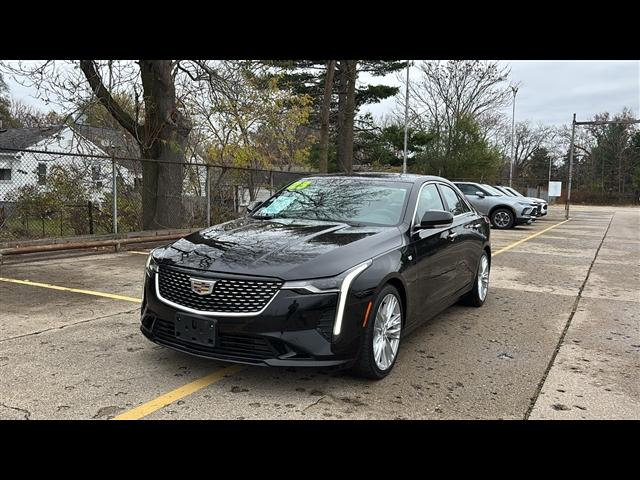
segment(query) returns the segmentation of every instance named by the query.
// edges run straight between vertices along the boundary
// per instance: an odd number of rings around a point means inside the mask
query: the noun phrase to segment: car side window
[[[477,192],[477,188],[472,185],[466,184],[460,184],[456,186],[466,195],[473,195]]]
[[[462,214],[468,212],[469,208],[459,195],[451,188],[445,185],[440,185],[439,187],[442,194],[448,206],[448,211],[454,216]]]
[[[429,210],[445,210],[444,206],[441,199],[435,184],[429,184],[422,188],[419,199],[416,211],[416,221],[420,222],[424,215]]]

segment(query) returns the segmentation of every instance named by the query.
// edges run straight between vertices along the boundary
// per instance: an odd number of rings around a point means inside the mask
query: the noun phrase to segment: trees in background
[[[177,96],[176,87],[177,62],[169,60],[108,61],[80,60],[68,62],[51,61],[11,64],[4,62],[1,68],[21,78],[26,85],[36,87],[42,99],[60,105],[70,114],[77,111],[78,107],[94,100],[100,103],[118,123],[137,142],[142,157],[150,160],[143,163],[143,225],[145,229],[157,229],[172,228],[180,224],[181,205],[178,200],[182,194],[182,163],[185,158],[185,150],[191,127],[191,123]],[[136,108],[134,116],[119,100],[119,96],[131,96],[145,108]]]
[[[510,92],[507,83],[509,69],[500,67],[497,62],[452,60],[448,61],[424,61],[419,64],[419,79],[410,84],[411,99],[409,106],[409,118],[411,129],[430,139],[423,151],[412,154],[410,164],[412,171],[420,173],[438,174],[452,178],[471,178],[480,174],[485,178],[493,178],[499,174],[502,164],[502,152],[489,140],[499,128],[499,111],[509,102]],[[399,95],[395,116],[398,126],[404,121],[404,98]]]
[[[369,83],[369,79],[405,69],[405,61],[333,60],[249,61],[245,60],[105,61],[82,60],[66,63],[50,61],[27,67],[3,66],[3,71],[23,76],[31,85],[38,86],[44,100],[61,105],[70,116],[83,112],[84,121],[90,125],[121,129],[136,142],[141,156],[155,161],[143,163],[144,229],[174,226],[180,207],[174,200],[182,195],[182,179],[189,176],[179,164],[204,160],[210,164],[265,169],[317,168],[321,171],[353,171],[354,164],[399,170],[402,164],[404,135],[404,95],[398,95],[398,87]],[[411,172],[442,175],[451,178],[506,179],[511,158],[511,116],[506,111],[512,99],[508,81],[509,69],[493,61],[449,61],[426,61],[418,63],[418,79],[412,79],[408,136],[408,165]],[[612,125],[578,129],[575,154],[577,184],[585,188],[625,193],[637,187],[640,177],[638,162],[638,129],[634,126]],[[514,141],[514,179],[538,184],[548,177],[549,167],[565,175],[568,130],[518,121]],[[22,103],[11,101],[0,76],[0,113],[6,126],[37,126],[54,121],[61,122],[65,117],[46,116]],[[396,110],[385,119],[360,114],[361,107],[396,95]],[[192,184],[199,195],[203,182],[195,175]],[[631,113],[625,110],[614,118],[631,118]],[[595,118],[611,118],[607,112]],[[251,199],[257,188],[250,188]]]
[[[599,194],[602,198],[606,197],[637,193],[640,188],[637,180],[640,169],[640,155],[639,142],[640,130],[636,124],[609,124],[607,125],[591,125],[577,129],[574,156],[574,184],[576,188]],[[629,120],[633,118],[631,112],[626,108],[620,113],[612,115],[607,111],[594,116],[592,120]],[[567,171],[568,153],[563,157],[563,173]],[[565,128],[563,132],[564,141],[568,144],[569,129]]]
[[[528,166],[533,159],[536,152],[540,155],[541,150],[548,153],[556,148],[556,142],[558,134],[556,127],[539,124],[535,125],[528,121],[517,122],[515,126],[515,132],[513,146],[513,178],[531,178],[531,170]],[[498,148],[502,153],[504,161],[503,176],[508,178],[511,159],[511,143],[512,135],[510,122],[506,121],[501,123],[497,133],[497,139],[496,144]],[[546,178],[546,174],[539,178]]]
[[[3,128],[8,128],[13,127],[14,123],[11,113],[11,101],[9,97],[9,90],[0,71],[0,121]]]
[[[319,142],[311,151],[310,162],[322,171],[342,171],[349,172],[353,170],[354,138],[357,134],[357,115],[363,105],[377,102],[396,95],[398,87],[358,82],[360,74],[365,73],[375,78],[400,70],[407,64],[403,61],[335,60],[307,61],[296,61],[288,60],[263,62],[268,66],[274,68],[281,77],[281,86],[306,95],[311,99],[311,114],[309,118],[309,127],[318,132]]]

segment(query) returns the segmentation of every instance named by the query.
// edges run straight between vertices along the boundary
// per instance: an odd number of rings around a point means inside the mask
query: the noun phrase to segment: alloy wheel
[[[393,363],[397,354],[400,340],[402,317],[400,304],[397,297],[392,294],[387,294],[381,302],[376,315],[374,327],[373,344],[373,352],[376,365],[380,370],[384,371],[388,369]]]
[[[501,212],[497,212],[494,216],[494,221],[496,225],[497,226],[503,228],[507,226],[508,226],[511,221],[511,217],[509,213],[504,211],[499,211]]]
[[[485,300],[488,291],[489,283],[489,262],[486,254],[481,256],[480,265],[478,271],[478,277],[477,281],[478,289],[478,295],[481,301]]]

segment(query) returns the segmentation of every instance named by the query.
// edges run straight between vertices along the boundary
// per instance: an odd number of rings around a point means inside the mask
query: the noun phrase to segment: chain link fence
[[[143,201],[165,206],[166,212],[158,212],[157,218],[170,220],[170,228],[201,228],[235,218],[243,214],[248,203],[253,200],[264,200],[284,185],[310,173],[230,167],[197,163],[172,164],[144,178],[181,177],[182,182],[165,182],[173,187],[153,189],[165,199],[145,198],[143,178],[145,169],[158,168],[158,162],[142,159],[73,154],[47,151],[0,149],[0,241],[8,241],[143,231]]]

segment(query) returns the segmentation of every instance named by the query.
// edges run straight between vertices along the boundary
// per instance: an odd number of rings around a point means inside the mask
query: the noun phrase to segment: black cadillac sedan
[[[151,252],[146,267],[141,330],[152,341],[186,353],[225,361],[274,366],[344,366],[363,376],[376,379],[386,376],[394,366],[402,339],[416,327],[459,300],[479,308],[487,297],[491,257],[489,220],[477,212],[454,185],[441,177],[371,173],[367,174],[308,176],[285,187],[263,203],[251,205],[246,217],[216,225]]]

